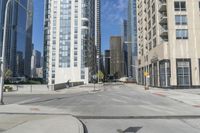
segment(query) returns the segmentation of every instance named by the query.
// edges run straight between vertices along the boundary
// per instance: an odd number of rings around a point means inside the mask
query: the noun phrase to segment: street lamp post
[[[2,105],[4,104],[3,99],[3,94],[4,80],[4,75],[5,71],[4,73],[5,69],[4,71],[5,67],[5,50],[6,36],[7,26],[8,16],[7,18],[8,11],[8,7],[12,0],[8,0],[6,4],[5,12],[4,21],[4,26],[3,31],[4,29],[3,38],[3,44],[2,49],[1,64],[1,70],[0,85],[0,104]]]
[[[7,28],[8,18],[8,14],[9,4],[13,1],[17,3],[19,5],[27,12],[30,12],[17,0],[8,0],[6,4],[5,12],[4,21],[4,26],[3,31],[4,29],[3,38],[2,53],[0,60],[1,69],[0,82],[0,105],[3,105],[4,104],[3,99],[4,80],[5,66],[5,55],[6,39]]]
[[[100,58],[98,54],[97,56],[98,64],[98,68],[97,72],[98,84],[100,80],[99,78],[100,68]]]

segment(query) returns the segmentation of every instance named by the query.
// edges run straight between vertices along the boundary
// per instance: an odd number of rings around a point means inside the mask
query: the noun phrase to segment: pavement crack
[[[18,123],[14,126],[10,128],[6,129],[6,131],[10,130],[24,124],[24,123],[29,122],[27,120],[19,123]]]
[[[192,124],[191,124],[187,121],[183,119],[181,121],[189,126],[198,130],[200,130],[200,127],[197,127]]]

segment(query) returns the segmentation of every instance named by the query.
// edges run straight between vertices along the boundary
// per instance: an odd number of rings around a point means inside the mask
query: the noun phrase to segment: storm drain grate
[[[143,127],[130,127],[124,130],[124,131],[120,129],[116,130],[120,133],[136,133]]]

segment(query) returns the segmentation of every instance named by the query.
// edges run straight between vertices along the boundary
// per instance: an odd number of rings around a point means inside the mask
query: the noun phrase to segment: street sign
[[[98,76],[94,75],[92,76],[93,80],[96,80],[98,78],[96,77]]]
[[[149,76],[149,73],[148,72],[144,72],[144,76],[147,77]]]

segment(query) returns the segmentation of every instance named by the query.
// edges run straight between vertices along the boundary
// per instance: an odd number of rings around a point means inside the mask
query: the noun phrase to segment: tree
[[[5,80],[7,80],[12,76],[13,72],[9,69],[7,69],[5,73]]]
[[[104,79],[104,75],[102,71],[98,71],[97,75],[96,73],[97,78],[99,78],[99,80],[103,80]]]

